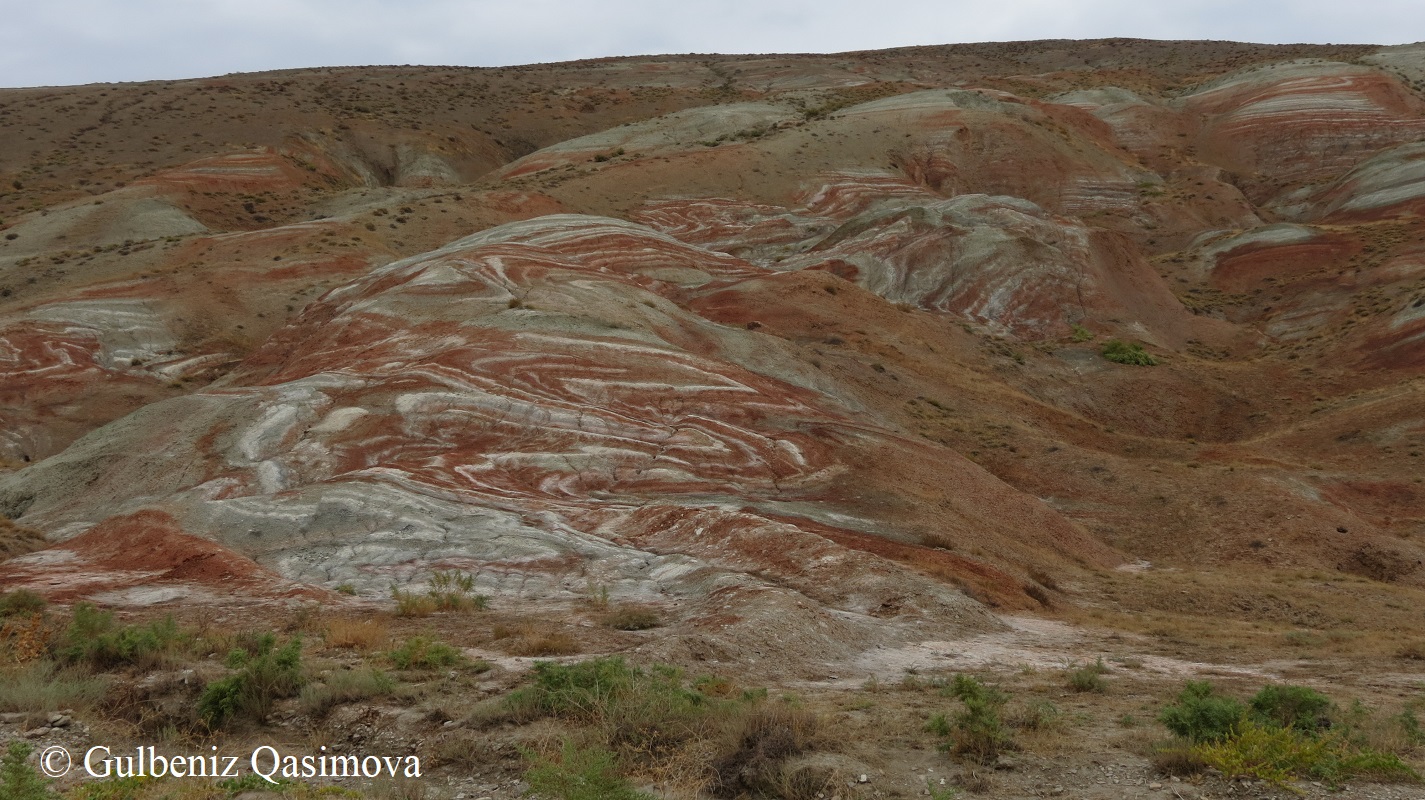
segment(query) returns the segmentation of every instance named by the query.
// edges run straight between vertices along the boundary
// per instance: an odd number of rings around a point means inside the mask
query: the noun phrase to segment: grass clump
[[[50,790],[47,783],[27,761],[32,749],[28,743],[16,740],[10,742],[3,758],[0,762],[0,796],[8,800],[52,800],[55,796]]]
[[[553,800],[653,800],[652,796],[634,789],[626,778],[620,774],[614,752],[597,745],[579,745],[566,737],[559,753],[543,755],[527,754],[533,763],[524,777],[532,795]]]
[[[457,649],[445,643],[423,636],[415,636],[408,639],[398,648],[387,654],[393,665],[400,669],[431,669],[451,667],[462,663],[465,659]]]
[[[70,664],[82,664],[96,670],[104,670],[127,666],[150,668],[167,663],[190,638],[182,633],[171,616],[142,625],[122,626],[116,624],[113,613],[102,611],[88,603],[80,603],[74,607],[71,621],[60,637],[55,651],[61,660]]]
[[[51,661],[42,660],[0,672],[0,712],[49,712],[90,707],[103,698],[108,688],[106,681],[79,670],[61,668]]]
[[[436,571],[431,574],[429,589],[423,594],[401,589],[395,586],[390,587],[392,598],[396,603],[398,616],[426,616],[437,611],[467,611],[484,610],[488,608],[488,597],[474,593],[474,575],[455,571]]]
[[[300,705],[305,712],[314,716],[324,715],[337,705],[391,695],[396,691],[396,681],[379,669],[366,667],[352,670],[335,671],[320,684],[309,684],[303,687],[299,696]]]
[[[1070,690],[1079,693],[1104,693],[1107,689],[1107,683],[1103,676],[1109,671],[1100,656],[1094,663],[1070,668],[1065,671],[1065,684]]]
[[[1155,366],[1158,362],[1153,356],[1146,352],[1140,344],[1124,342],[1120,340],[1110,340],[1103,345],[1100,352],[1103,358],[1115,363],[1138,366]]]
[[[605,627],[616,630],[629,631],[638,631],[654,628],[659,625],[659,618],[655,610],[647,606],[632,604],[625,604],[615,608],[601,618],[600,623]]]
[[[5,517],[0,517],[0,561],[38,550],[44,548],[48,543],[43,533],[30,527],[18,524]]]
[[[199,716],[211,727],[215,728],[242,717],[260,720],[269,713],[275,700],[293,696],[306,684],[301,663],[301,639],[296,637],[279,647],[275,635],[261,634],[250,647],[235,649],[227,655],[226,664],[235,674],[207,684],[199,700],[198,707]]]
[[[22,589],[9,592],[0,593],[0,618],[16,616],[28,616],[41,613],[45,610],[48,604],[41,596],[31,591]]]
[[[333,619],[328,623],[325,635],[326,644],[330,647],[371,651],[386,643],[389,636],[389,628],[386,623],[378,619],[361,620],[346,618]]]

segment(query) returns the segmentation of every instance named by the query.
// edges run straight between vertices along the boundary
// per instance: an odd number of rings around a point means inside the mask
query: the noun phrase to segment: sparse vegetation
[[[64,663],[85,665],[92,669],[102,670],[131,665],[142,668],[149,668],[169,662],[190,638],[180,632],[172,616],[141,625],[121,626],[115,622],[113,613],[100,610],[88,603],[79,603],[74,607],[72,620],[62,634],[56,648],[57,655]]]

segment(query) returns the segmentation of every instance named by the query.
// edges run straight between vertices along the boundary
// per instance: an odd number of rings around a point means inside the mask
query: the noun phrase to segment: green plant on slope
[[[99,671],[129,665],[148,667],[159,665],[187,640],[171,616],[142,625],[122,626],[116,624],[113,613],[102,611],[88,603],[79,603],[74,607],[72,620],[61,636],[57,648],[59,659],[71,664],[83,664]]]
[[[0,798],[7,800],[51,800],[54,796],[47,784],[27,762],[32,749],[28,743],[16,740],[11,742],[0,764]]]
[[[227,657],[226,666],[237,671],[232,675],[208,684],[198,702],[199,716],[211,727],[217,727],[242,716],[260,720],[268,714],[275,700],[297,694],[305,683],[301,665],[301,639],[295,638],[278,648],[275,635],[262,634],[250,649],[235,649]]]
[[[1118,340],[1110,340],[1103,345],[1100,352],[1103,358],[1115,363],[1138,366],[1155,366],[1158,362],[1153,356],[1146,352],[1139,343],[1129,343]]]

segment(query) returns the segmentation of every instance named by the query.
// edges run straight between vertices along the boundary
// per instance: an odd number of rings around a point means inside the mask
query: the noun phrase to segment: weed
[[[1155,366],[1158,362],[1154,357],[1146,352],[1139,343],[1128,343],[1118,340],[1110,340],[1103,345],[1100,352],[1103,358],[1115,363],[1138,366]]]
[[[1078,324],[1072,324],[1071,341],[1077,343],[1081,343],[1089,341],[1094,338],[1094,334],[1086,328]]]
[[[1206,742],[1193,746],[1192,753],[1228,777],[1249,776],[1281,786],[1294,777],[1314,778],[1336,784],[1347,778],[1356,777],[1390,780],[1419,781],[1420,776],[1393,754],[1351,746],[1341,735],[1314,737],[1289,727],[1269,727],[1246,719],[1233,736],[1217,742]]]
[[[429,595],[435,602],[437,609],[451,611],[483,610],[488,607],[488,597],[473,593],[475,577],[468,573],[452,571],[446,572],[436,571],[432,573]]]

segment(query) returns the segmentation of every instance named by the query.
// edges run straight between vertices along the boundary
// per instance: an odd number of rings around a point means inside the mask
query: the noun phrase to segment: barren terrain
[[[1100,40],[965,45],[832,55],[643,57],[496,69],[417,67],[327,68],[166,82],[0,90],[0,593],[0,661],[15,687],[101,679],[104,696],[0,696],[0,738],[47,743],[162,743],[174,752],[279,741],[308,750],[339,741],[361,752],[419,754],[431,768],[423,780],[347,786],[375,796],[451,800],[561,794],[538,781],[562,744],[610,748],[619,779],[660,796],[919,797],[1359,796],[1425,797],[1420,782],[1379,772],[1244,782],[1175,743],[1157,717],[1192,680],[1245,700],[1264,685],[1311,686],[1336,702],[1321,731],[1422,770],[1425,742],[1416,723],[1425,627],[1425,48]],[[516,708],[544,659],[568,665],[622,657],[648,677],[673,664],[701,705],[645,742],[596,713]],[[228,649],[261,659],[260,631],[301,638],[306,682],[245,719],[202,717],[193,704],[240,670]],[[64,649],[87,604],[116,613],[111,625],[177,624],[161,646],[97,660]],[[979,760],[964,746],[966,691],[957,674],[1000,689],[1010,745]],[[114,798],[207,800],[265,788],[170,783]],[[308,696],[375,669],[398,685],[320,702]],[[400,666],[412,636],[449,644],[450,663]]]

